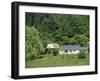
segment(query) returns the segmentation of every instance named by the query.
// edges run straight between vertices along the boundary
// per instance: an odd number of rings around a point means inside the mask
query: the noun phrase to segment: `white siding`
[[[66,53],[65,50],[59,50],[59,53],[62,54],[76,54],[80,53],[80,50],[68,50]]]
[[[67,54],[63,51],[65,50],[59,50],[59,54]]]
[[[81,52],[78,50],[70,50],[72,51],[68,50],[68,54],[77,54]]]

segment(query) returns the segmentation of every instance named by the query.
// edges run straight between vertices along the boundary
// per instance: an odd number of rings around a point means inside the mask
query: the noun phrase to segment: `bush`
[[[84,47],[88,46],[88,37],[87,37],[84,35],[75,35],[74,38],[76,40],[76,44],[80,44],[82,46],[86,46]]]
[[[54,49],[53,52],[54,57],[55,56],[59,54],[59,49]]]
[[[25,59],[28,60],[33,60],[38,57],[41,53],[43,49],[43,45],[41,39],[40,41],[39,32],[33,27],[26,27],[25,32]]]
[[[86,56],[85,52],[81,52],[78,54],[78,58],[81,59],[85,59],[86,57]]]

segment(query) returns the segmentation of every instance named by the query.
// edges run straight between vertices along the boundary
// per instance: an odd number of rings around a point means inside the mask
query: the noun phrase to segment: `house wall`
[[[63,50],[59,50],[59,54],[66,54]]]
[[[71,53],[69,49],[68,54],[76,54],[80,53],[80,50],[72,51],[71,50]]]
[[[66,53],[65,50],[59,50],[59,54],[76,54],[80,53],[80,50],[75,50],[77,51],[73,50],[68,50]]]

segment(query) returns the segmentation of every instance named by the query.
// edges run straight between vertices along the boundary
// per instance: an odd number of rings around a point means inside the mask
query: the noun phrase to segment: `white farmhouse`
[[[60,47],[59,54],[77,54],[81,52],[79,51],[88,51],[88,48],[86,47],[81,47],[78,45],[64,45]]]

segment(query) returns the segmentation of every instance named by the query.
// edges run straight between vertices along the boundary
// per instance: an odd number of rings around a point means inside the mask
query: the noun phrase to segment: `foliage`
[[[40,55],[43,49],[43,46],[41,40],[39,38],[39,32],[33,27],[26,27],[25,32],[25,48],[26,60],[30,59],[34,59],[36,56]]]
[[[76,40],[76,44],[80,44],[82,46],[88,46],[88,38],[84,35],[75,35],[74,38]]]
[[[53,55],[56,56],[59,54],[59,49],[54,49],[53,51]]]
[[[78,54],[78,58],[81,59],[85,59],[86,57],[86,53],[83,51],[82,51]]]
[[[44,51],[49,43],[56,43],[60,45],[60,46],[62,45],[66,45],[70,44],[73,45],[77,44],[83,46],[88,46],[89,44],[89,16],[87,15],[79,15],[63,14],[56,14],[40,13],[32,13],[26,12],[25,17],[26,18],[25,21],[26,28],[25,33],[25,48],[26,60],[29,59],[35,59],[37,57],[41,56],[41,53],[42,55]],[[55,55],[59,54],[57,52],[59,51],[55,50],[52,53]],[[48,53],[51,53],[51,50],[48,50]],[[83,54],[80,54],[82,55],[79,55],[80,58]]]
[[[38,30],[40,38],[42,41],[44,48],[45,48],[48,43],[53,43],[55,42],[61,45],[68,44],[79,44],[83,46],[87,46],[87,41],[89,41],[89,16],[87,15],[79,15],[63,14],[56,14],[40,13],[28,13],[30,12],[26,13],[26,26],[33,26]],[[78,37],[80,38],[77,38]],[[84,39],[86,40],[83,40]]]

